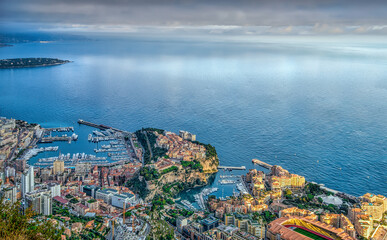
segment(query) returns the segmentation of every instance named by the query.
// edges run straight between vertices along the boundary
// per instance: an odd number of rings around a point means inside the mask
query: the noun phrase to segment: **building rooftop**
[[[202,224],[209,225],[213,224],[219,221],[220,220],[214,217],[209,217],[201,221]]]

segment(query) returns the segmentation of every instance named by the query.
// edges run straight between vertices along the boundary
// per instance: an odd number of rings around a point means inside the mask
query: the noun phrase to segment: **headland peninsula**
[[[64,64],[70,62],[69,60],[64,60],[53,58],[15,58],[13,59],[1,59],[0,62],[0,69],[24,68],[35,67],[39,67],[52,66]]]

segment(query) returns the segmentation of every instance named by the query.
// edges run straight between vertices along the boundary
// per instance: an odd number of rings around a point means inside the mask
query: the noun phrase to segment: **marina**
[[[234,184],[238,181],[234,180],[219,180],[219,183],[223,185],[228,184]]]
[[[213,193],[218,191],[218,188],[205,188],[207,189],[203,189],[199,194],[195,194],[194,196],[195,200],[198,204],[201,209],[206,210],[207,208],[206,209],[204,198]]]
[[[191,202],[190,204],[190,202],[186,200],[182,200],[181,202],[185,208],[186,207],[188,210],[193,210],[193,211],[197,210],[192,204]]]
[[[94,164],[97,165],[109,163],[106,157],[98,157],[94,155],[82,153],[76,153],[71,156],[71,155],[72,154],[68,153],[66,154],[62,154],[58,157],[40,158],[35,165],[38,166],[44,167],[51,166],[53,165],[54,161],[61,160],[59,161],[64,161],[65,166],[73,166],[78,163],[83,163],[88,162],[94,165]]]
[[[45,147],[35,148],[28,150],[26,154],[23,157],[23,159],[29,160],[31,158],[39,154],[39,153],[53,151],[53,152],[58,151],[59,147],[57,146],[52,146],[48,147]]]

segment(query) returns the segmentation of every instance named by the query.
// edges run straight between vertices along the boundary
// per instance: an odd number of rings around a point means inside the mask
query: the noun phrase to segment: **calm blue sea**
[[[46,127],[74,125],[81,138],[75,144],[61,144],[61,152],[93,152],[94,144],[87,143],[87,135],[92,129],[75,123],[79,118],[132,131],[145,127],[155,127],[175,131],[183,129],[197,134],[197,140],[215,145],[222,165],[243,165],[252,169],[251,158],[257,158],[271,164],[278,164],[292,172],[306,176],[307,180],[323,183],[328,187],[355,195],[361,195],[367,192],[387,195],[387,44],[362,42],[350,44],[346,42],[283,42],[271,43],[267,41],[234,42],[184,41],[156,41],[152,39],[129,38],[121,39],[90,41],[73,41],[46,43],[26,43],[0,49],[0,58],[33,57],[52,57],[74,61],[65,65],[42,68],[0,70],[0,115],[39,123]]]

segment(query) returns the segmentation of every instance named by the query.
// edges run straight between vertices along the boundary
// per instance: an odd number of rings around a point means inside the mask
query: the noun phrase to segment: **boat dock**
[[[74,127],[60,127],[56,128],[45,128],[45,130],[55,132],[74,132]]]
[[[50,143],[56,141],[66,141],[70,142],[73,138],[70,136],[55,136],[53,137],[45,137],[41,138],[40,142],[43,143]]]
[[[264,162],[257,159],[252,159],[252,163],[256,164],[260,166],[270,170],[272,167],[273,166],[269,164]]]
[[[101,124],[97,124],[80,119],[79,118],[78,123],[81,124],[89,126],[103,130],[111,129],[112,130],[123,133],[127,134],[131,134],[129,132],[115,128]]]
[[[244,166],[239,167],[225,166],[218,166],[218,169],[233,170],[246,170],[246,167]]]

